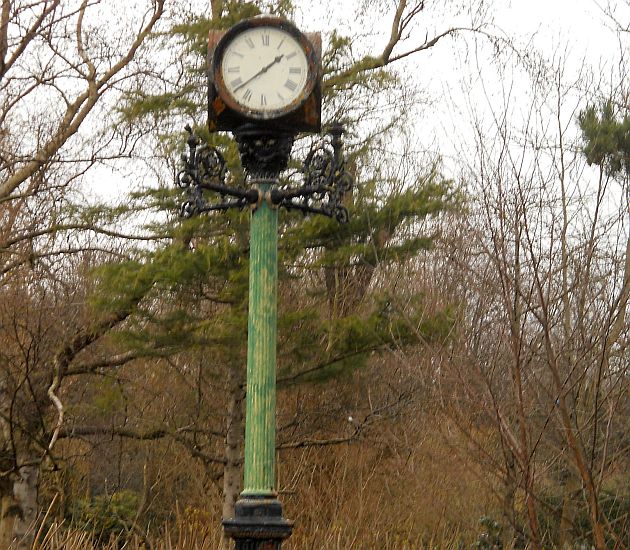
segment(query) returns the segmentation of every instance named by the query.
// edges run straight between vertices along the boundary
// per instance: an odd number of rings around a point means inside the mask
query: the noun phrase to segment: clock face
[[[287,112],[299,104],[299,99],[307,86],[309,64],[307,56],[302,46],[295,37],[280,28],[273,26],[258,26],[244,30],[234,37],[225,47],[220,66],[221,75],[225,88],[237,105],[263,118],[273,116],[277,113]]]

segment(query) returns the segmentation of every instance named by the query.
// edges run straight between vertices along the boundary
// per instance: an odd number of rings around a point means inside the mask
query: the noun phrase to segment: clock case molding
[[[277,131],[294,135],[300,132],[312,132],[319,133],[321,129],[321,53],[322,49],[320,33],[302,33],[293,24],[282,18],[263,15],[241,21],[226,31],[210,30],[208,42],[208,126],[210,131],[237,131],[243,127],[252,126],[265,131]],[[220,64],[225,47],[232,39],[245,30],[262,26],[274,26],[292,35],[303,47],[309,63],[309,72],[304,92],[289,106],[278,111],[271,111],[263,116],[259,112],[249,111],[232,100],[228,94],[221,95],[219,89],[223,83]]]

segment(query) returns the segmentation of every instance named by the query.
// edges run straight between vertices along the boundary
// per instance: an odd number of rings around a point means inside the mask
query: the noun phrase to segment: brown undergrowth
[[[286,550],[324,549],[329,550],[408,550],[440,548],[469,548],[476,538],[479,518],[487,512],[491,503],[484,486],[471,468],[453,456],[451,449],[443,444],[437,434],[414,430],[415,438],[402,445],[403,432],[379,431],[378,439],[366,439],[351,444],[326,448],[307,448],[284,453],[279,461],[278,484],[286,515],[296,523],[293,535],[283,546]],[[162,526],[129,525],[127,532],[108,541],[99,540],[98,534],[59,522],[49,523],[45,533],[41,533],[36,550],[142,549],[161,550],[220,549],[220,518],[212,503],[208,503],[208,510],[187,508],[176,512],[172,520]]]

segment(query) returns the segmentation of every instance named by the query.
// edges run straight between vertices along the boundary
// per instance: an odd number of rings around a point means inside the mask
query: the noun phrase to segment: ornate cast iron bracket
[[[180,211],[182,217],[188,218],[204,212],[223,211],[233,208],[243,209],[249,205],[257,203],[259,197],[257,189],[245,189],[226,185],[227,166],[224,157],[218,149],[201,143],[199,139],[194,134],[190,126],[186,124],[185,128],[189,135],[187,142],[189,152],[181,156],[182,168],[176,178],[176,184],[187,191],[187,201],[182,204]],[[223,201],[211,204],[206,201],[203,195],[204,190],[212,191],[218,193]]]
[[[227,170],[225,159],[218,149],[201,143],[188,124],[185,129],[188,133],[188,154],[182,154],[182,170],[177,174],[176,184],[187,191],[187,200],[181,206],[180,215],[187,218],[204,212],[223,211],[233,208],[242,209],[250,205],[254,207],[263,200],[276,207],[283,207],[289,210],[298,210],[306,214],[320,214],[334,218],[341,223],[348,222],[348,211],[343,205],[344,195],[352,189],[353,177],[347,172],[341,137],[344,131],[341,125],[335,124],[330,127],[327,137],[311,148],[302,165],[301,180],[297,185],[292,182],[275,186],[262,197],[260,191],[254,187],[248,189],[228,186],[226,182]],[[280,163],[277,159],[288,159],[294,136],[283,136],[238,134],[236,137],[244,167],[251,176],[277,179],[279,172],[286,167],[286,160]],[[211,191],[220,194],[221,202],[208,204],[204,196],[204,191]]]
[[[334,123],[329,129],[330,138],[312,147],[303,163],[302,173],[303,179],[302,185],[296,187],[290,186],[276,187],[270,191],[271,203],[289,210],[301,210],[305,215],[311,213],[334,217],[339,223],[348,223],[348,212],[342,202],[345,194],[351,190],[353,183],[352,177],[346,170],[341,137],[344,131],[343,126]]]

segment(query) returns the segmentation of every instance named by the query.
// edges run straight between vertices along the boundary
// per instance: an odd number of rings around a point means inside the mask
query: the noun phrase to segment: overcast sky
[[[418,89],[427,91],[432,104],[419,118],[416,130],[420,147],[441,153],[446,159],[459,154],[470,130],[470,109],[472,104],[479,115],[503,92],[502,87],[513,86],[513,102],[527,101],[530,83],[518,67],[513,66],[499,77],[497,67],[492,65],[493,50],[489,42],[465,33],[456,40],[444,39],[429,51],[414,56],[402,65],[404,74],[416,80]],[[486,28],[490,34],[507,37],[522,52],[536,52],[551,64],[561,64],[567,82],[586,69],[601,76],[603,87],[616,66],[622,48],[628,48],[629,39],[621,47],[612,21],[604,14],[604,8],[611,5],[621,21],[630,21],[629,5],[623,0],[487,0]],[[297,9],[296,22],[308,30],[325,30],[335,26],[342,35],[357,37],[357,49],[362,44],[364,52],[378,53],[387,40],[390,30],[394,1],[346,0],[322,0],[319,11],[310,3],[307,9]],[[426,11],[417,17],[418,24],[400,51],[422,42],[426,32],[430,37],[450,26],[470,26],[470,15],[460,8],[469,4],[476,5],[479,0],[454,0],[450,2],[428,2]],[[357,18],[357,7],[366,3],[372,6],[367,18]]]
[[[401,67],[409,78],[415,79],[418,88],[426,91],[432,103],[417,120],[416,134],[419,148],[443,155],[446,169],[456,171],[454,164],[465,149],[471,127],[470,107],[473,103],[478,113],[483,113],[494,93],[499,95],[507,77],[516,90],[514,102],[520,94],[527,95],[529,83],[517,69],[498,78],[496,67],[491,66],[492,49],[490,44],[468,35],[455,40],[445,39],[429,51],[413,56]],[[490,33],[507,37],[520,49],[540,52],[551,61],[561,57],[567,79],[588,65],[605,76],[615,64],[621,51],[618,37],[609,18],[602,12],[606,0],[547,0],[486,0],[488,10],[485,19],[491,23],[487,28]],[[296,23],[304,30],[329,32],[335,26],[342,35],[357,37],[355,46],[359,51],[377,53],[387,39],[391,25],[393,1],[374,0],[370,3],[374,7],[363,20],[356,17],[357,7],[371,0],[322,0],[317,4],[297,0]],[[429,37],[454,25],[470,25],[470,16],[464,11],[456,14],[452,6],[475,4],[480,0],[454,0],[450,2],[436,0],[428,3],[427,10],[418,16],[418,24],[403,47],[410,47],[421,42],[427,32]],[[612,1],[621,21],[630,21],[630,13],[625,0]],[[628,48],[629,38],[626,42],[621,48]]]

